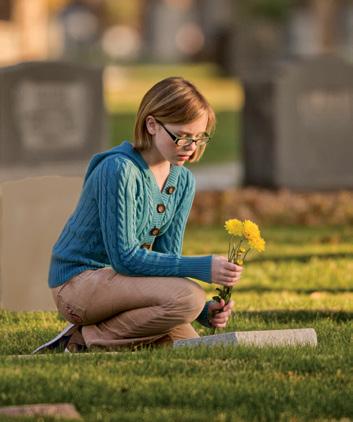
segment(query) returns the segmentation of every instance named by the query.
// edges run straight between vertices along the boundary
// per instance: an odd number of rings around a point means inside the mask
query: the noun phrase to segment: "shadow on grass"
[[[297,255],[277,256],[273,256],[259,257],[252,259],[252,263],[275,262],[288,262],[295,261],[305,263],[310,262],[314,258],[325,260],[334,259],[353,259],[353,253],[332,253],[328,254],[313,254]]]
[[[353,293],[353,287],[345,288],[319,288],[321,287],[315,288],[296,288],[274,287],[274,288],[263,286],[255,285],[245,286],[246,287],[236,286],[236,292],[245,293],[278,293],[285,292],[309,295],[315,293],[323,293],[336,294]]]
[[[262,321],[271,323],[276,322],[281,323],[294,322],[314,322],[323,319],[329,319],[334,322],[347,322],[353,320],[353,312],[322,310],[324,311],[316,310],[294,310],[290,311],[286,310],[269,310],[265,311],[252,311],[236,312],[241,318],[254,319],[261,319]]]

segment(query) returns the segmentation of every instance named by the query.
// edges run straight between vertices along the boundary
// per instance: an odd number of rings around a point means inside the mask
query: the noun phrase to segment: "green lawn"
[[[48,402],[73,402],[86,421],[228,421],[259,420],[264,421],[353,420],[353,319],[353,226],[320,228],[286,227],[265,228],[263,232],[268,244],[268,252],[246,264],[242,280],[234,290],[235,310],[227,331],[239,330],[311,327],[316,329],[318,336],[318,348],[277,348],[223,347],[213,348],[144,350],[114,354],[50,354],[27,358],[20,358],[12,355],[28,353],[39,344],[57,333],[65,324],[55,313],[47,312],[20,313],[0,311],[0,405]],[[185,254],[226,253],[226,237],[222,228],[188,227],[184,247]],[[208,330],[194,323],[200,334],[207,334]],[[202,283],[210,297],[213,293],[209,285]]]

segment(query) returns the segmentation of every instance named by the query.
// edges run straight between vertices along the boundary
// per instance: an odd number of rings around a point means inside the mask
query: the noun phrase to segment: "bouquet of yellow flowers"
[[[237,219],[230,219],[225,222],[225,228],[230,236],[228,252],[228,261],[236,264],[242,266],[249,252],[253,250],[260,253],[265,250],[265,241],[261,236],[260,230],[256,224],[249,220],[241,221]],[[213,297],[213,300],[220,302],[223,298],[226,304],[230,301],[232,292],[232,287],[223,286],[225,287],[215,289],[218,291],[218,295]]]

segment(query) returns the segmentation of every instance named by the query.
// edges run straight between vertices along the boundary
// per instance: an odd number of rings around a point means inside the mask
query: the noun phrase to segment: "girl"
[[[97,347],[109,349],[146,344],[169,344],[178,339],[199,337],[190,323],[196,319],[205,326],[225,327],[231,311],[232,301],[227,305],[210,301],[206,303],[203,289],[188,277],[232,287],[239,279],[243,268],[228,262],[223,256],[181,256],[184,231],[195,192],[195,184],[193,174],[183,166],[185,162],[195,162],[201,158],[215,125],[214,111],[193,84],[179,77],[171,77],[158,82],[143,97],[136,118],[133,144],[127,142],[94,156],[89,164],[78,204],[53,248],[49,276],[49,285],[59,312],[71,324],[53,340],[35,351],[64,346],[65,350],[73,352]],[[218,315],[212,316],[217,309]]]

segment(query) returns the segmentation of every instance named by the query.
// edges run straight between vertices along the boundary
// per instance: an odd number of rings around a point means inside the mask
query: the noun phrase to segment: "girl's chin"
[[[180,166],[184,165],[187,161],[188,163],[188,159],[184,159],[179,157],[177,157],[175,161],[176,164]]]
[[[175,160],[175,165],[179,166],[183,166],[187,160],[186,160],[179,159]]]

